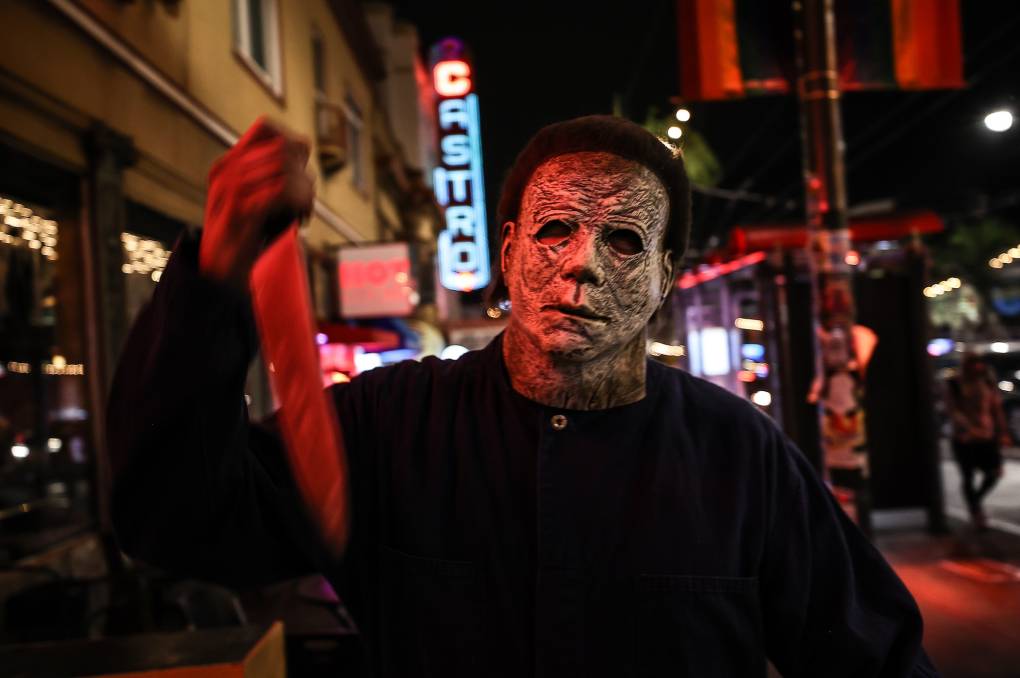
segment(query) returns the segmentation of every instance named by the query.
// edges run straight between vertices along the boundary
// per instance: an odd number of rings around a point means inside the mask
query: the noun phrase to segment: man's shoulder
[[[414,360],[405,360],[398,363],[370,370],[356,377],[352,383],[357,388],[371,390],[383,389],[391,396],[397,396],[402,393],[419,392],[424,389],[442,388],[446,389],[455,388],[473,375],[477,375],[482,371],[483,351],[470,351],[456,360],[444,359],[432,355]]]
[[[707,422],[722,422],[730,425],[755,422],[760,423],[765,416],[748,400],[702,378],[693,375],[681,369],[673,368],[654,361],[649,361],[649,375],[661,383],[664,397],[673,405],[679,405],[688,416]]]

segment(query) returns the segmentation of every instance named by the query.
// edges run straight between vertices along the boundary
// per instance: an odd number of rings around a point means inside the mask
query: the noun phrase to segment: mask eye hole
[[[625,229],[618,229],[611,232],[607,237],[607,241],[611,248],[620,254],[629,256],[640,253],[644,250],[644,245],[640,235],[631,230]]]
[[[534,236],[536,241],[547,246],[552,246],[560,244],[568,238],[572,231],[571,226],[560,220],[551,220],[543,225]]]

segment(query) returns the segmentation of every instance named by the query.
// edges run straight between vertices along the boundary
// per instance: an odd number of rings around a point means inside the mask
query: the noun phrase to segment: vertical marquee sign
[[[478,101],[474,92],[471,66],[464,44],[457,38],[447,38],[436,44],[430,52],[437,113],[440,159],[433,175],[434,190],[438,203],[444,212],[445,228],[438,236],[438,262],[441,284],[451,290],[468,292],[485,287],[490,281],[490,271],[483,173],[482,169]]]

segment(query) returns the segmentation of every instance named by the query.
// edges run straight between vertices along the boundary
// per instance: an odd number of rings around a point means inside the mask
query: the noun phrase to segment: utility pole
[[[846,259],[851,247],[848,226],[844,154],[836,48],[834,0],[793,0],[798,99],[800,104],[809,264],[812,276],[815,329],[817,341],[815,379],[809,398],[820,404],[823,462],[826,476],[844,507],[866,533],[870,531],[867,442],[864,420],[864,370],[875,335],[854,323],[855,311],[851,266]]]

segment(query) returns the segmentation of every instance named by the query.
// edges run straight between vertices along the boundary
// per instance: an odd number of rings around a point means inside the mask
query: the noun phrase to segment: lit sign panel
[[[386,317],[404,317],[412,313],[419,299],[410,271],[409,245],[405,242],[391,243],[342,248],[339,253],[339,279],[341,314],[345,318]]]
[[[441,284],[448,289],[467,292],[485,287],[490,282],[490,270],[477,96],[474,92],[470,62],[466,61],[464,45],[458,39],[448,38],[437,44],[432,51],[432,70],[436,98],[440,160],[433,174],[434,191],[438,202],[444,212],[445,228],[438,236],[438,262]]]

